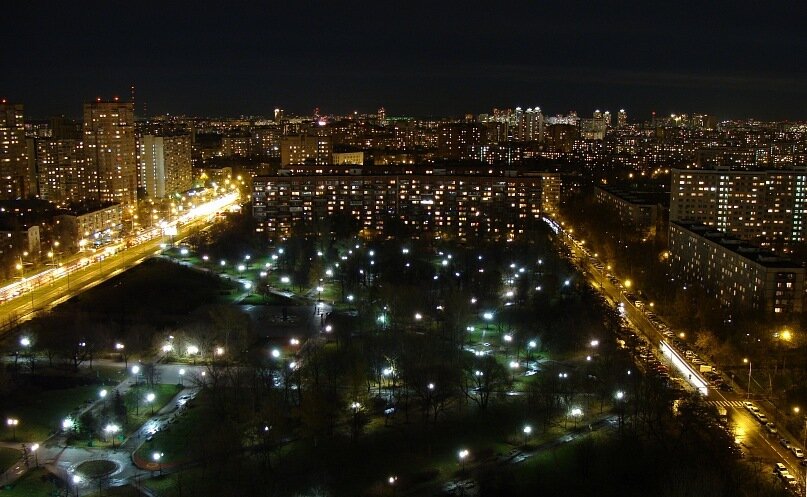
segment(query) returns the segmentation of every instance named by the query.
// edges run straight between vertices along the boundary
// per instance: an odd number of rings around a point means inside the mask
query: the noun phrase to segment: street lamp
[[[463,449],[459,451],[458,452],[458,457],[461,464],[461,470],[464,474],[465,468],[465,461],[469,455],[469,451],[467,449]]]
[[[104,430],[111,438],[112,440],[113,450],[115,447],[115,435],[119,432],[120,428],[118,425],[114,424],[107,424]]]
[[[578,418],[582,417],[583,413],[582,409],[578,408],[574,408],[568,413],[573,417],[574,421],[574,425],[576,428],[576,425]]]
[[[397,481],[398,477],[394,475],[390,475],[387,481],[392,490],[392,494],[395,495],[395,485]]]
[[[747,395],[747,399],[750,399],[751,382],[752,376],[751,378],[752,372],[752,362],[747,358],[743,358],[743,362],[748,364],[749,368],[748,373],[748,378]]]
[[[156,397],[154,393],[150,392],[146,395],[146,402],[150,404],[151,406],[151,413],[153,416],[154,412],[154,401]]]
[[[185,374],[186,370],[184,368],[180,368],[178,373],[179,373],[180,386],[183,386],[183,377]]]
[[[522,432],[524,435],[524,445],[526,445],[529,437],[531,435],[532,431],[532,427],[529,425],[525,425],[522,430]]]
[[[40,447],[38,443],[31,444],[30,451],[34,454],[35,458],[35,467],[39,468],[37,467],[39,466],[38,459],[38,452],[37,452],[39,448]]]
[[[271,352],[271,356],[276,359],[280,357],[281,354],[279,350],[279,349],[274,348]]]
[[[20,421],[16,418],[7,418],[7,426],[11,427],[12,433],[12,437],[13,441],[16,441],[16,429]]]
[[[162,475],[162,465],[161,460],[164,455],[164,453],[160,452],[154,452],[152,456],[153,460],[158,464],[159,472],[160,475]]]
[[[140,371],[140,367],[138,365],[134,365],[131,370],[133,375],[135,376],[135,386],[137,386],[138,382],[139,375]]]
[[[62,428],[65,432],[66,431],[73,429],[75,425],[74,421],[70,418],[68,417],[63,419],[62,424]]]
[[[82,482],[82,478],[79,474],[74,474],[72,477],[72,481],[74,485],[76,496],[78,497],[78,485]]]

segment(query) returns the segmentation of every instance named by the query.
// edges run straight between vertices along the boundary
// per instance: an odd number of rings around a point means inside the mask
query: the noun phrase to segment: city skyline
[[[614,6],[508,6],[460,11],[456,4],[357,7],[240,5],[234,8],[196,3],[192,6],[176,5],[137,9],[99,4],[80,9],[56,4],[10,5],[9,53],[17,54],[17,70],[5,72],[0,82],[0,97],[26,105],[28,116],[79,115],[81,102],[117,95],[127,100],[130,86],[136,85],[138,104],[147,104],[148,114],[232,115],[269,115],[276,106],[304,116],[315,107],[337,114],[387,107],[389,115],[456,116],[493,107],[539,104],[551,113],[625,108],[637,119],[678,112],[704,112],[723,118],[805,119],[799,105],[807,94],[807,77],[794,54],[803,53],[805,41],[798,33],[799,6],[768,7],[765,12],[732,4],[701,6],[695,11],[654,6],[631,10]],[[53,39],[65,40],[65,50],[53,50]]]

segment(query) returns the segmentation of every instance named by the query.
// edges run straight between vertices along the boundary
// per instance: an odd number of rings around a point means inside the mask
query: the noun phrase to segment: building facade
[[[35,194],[35,182],[30,168],[25,133],[23,105],[7,103],[4,99],[0,104],[0,199],[11,199],[24,198]]]
[[[661,208],[658,202],[646,197],[639,193],[615,188],[604,185],[595,187],[595,197],[598,203],[612,208],[617,214],[622,225],[633,227],[636,231],[650,235],[654,234],[659,222],[659,215]]]
[[[47,138],[35,140],[34,159],[39,197],[59,205],[75,202],[83,202],[94,198],[97,186],[96,171],[87,165],[83,141],[76,139],[62,139]]]
[[[671,272],[679,279],[699,286],[725,306],[742,307],[782,315],[802,312],[804,308],[805,292],[805,268],[799,265],[701,223],[682,223],[670,222],[669,244]]]
[[[100,205],[86,204],[64,214],[59,215],[54,217],[55,228],[64,244],[71,249],[91,247],[95,244],[102,244],[112,240],[122,228],[123,208],[121,204],[114,203]]]
[[[88,166],[94,170],[96,178],[96,198],[103,202],[114,202],[126,204],[136,203],[137,197],[137,176],[136,143],[133,107],[132,103],[96,101],[84,105],[84,144]]]
[[[310,163],[320,165],[327,164],[331,161],[332,147],[332,141],[330,136],[322,136],[303,134],[298,135],[283,136],[280,141],[281,166],[297,165]]]
[[[732,235],[764,246],[781,245],[786,249],[790,245],[804,242],[807,237],[807,167],[788,170],[738,171],[722,168],[706,170],[692,170],[672,169],[671,174],[670,220],[699,222]]]
[[[188,134],[163,136],[143,135],[139,141],[139,169],[140,186],[149,198],[158,199],[163,198],[174,193],[183,192],[193,187],[191,155],[191,140]]]
[[[356,167],[327,166],[323,168],[310,167],[281,170],[277,176],[261,176],[253,179],[253,214],[259,224],[259,229],[271,236],[286,236],[294,225],[300,222],[317,222],[337,213],[346,213],[354,217],[368,234],[384,232],[385,224],[394,219],[407,226],[418,236],[447,236],[462,239],[481,237],[492,239],[513,239],[523,234],[528,226],[542,215],[557,210],[560,189],[559,176],[553,173],[475,169],[417,167],[375,167],[369,171]]]

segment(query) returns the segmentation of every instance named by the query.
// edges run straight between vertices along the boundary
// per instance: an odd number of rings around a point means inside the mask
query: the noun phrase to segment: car
[[[783,463],[776,463],[774,466],[774,471],[773,469],[774,474],[778,474],[787,473],[788,471],[786,467]]]
[[[767,424],[768,420],[767,421],[767,416],[763,413],[761,412],[755,413],[755,414],[759,422],[763,424]]]
[[[786,485],[791,486],[797,486],[798,482],[796,478],[792,475],[788,473],[780,473],[780,477]]]
[[[732,386],[726,383],[722,383],[718,386],[721,391],[728,392],[733,392],[734,390]]]
[[[791,450],[797,459],[804,459],[804,454],[802,450],[798,447],[792,445]]]
[[[778,431],[776,426],[775,423],[771,422],[769,422],[765,425],[767,430],[767,431],[772,434],[776,434]]]

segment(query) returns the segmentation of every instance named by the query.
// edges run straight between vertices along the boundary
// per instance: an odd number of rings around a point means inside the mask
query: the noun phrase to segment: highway
[[[0,289],[3,300],[0,304],[0,330],[7,331],[19,323],[29,319],[39,311],[46,310],[138,264],[152,255],[159,254],[161,247],[169,238],[176,242],[199,230],[212,225],[216,220],[216,213],[238,202],[239,195],[232,193],[214,199],[163,225],[130,238],[128,248],[121,242],[82,257],[74,258],[65,265],[48,269]]]
[[[792,451],[780,444],[780,436],[769,432],[743,405],[745,396],[736,392],[724,392],[710,386],[704,389],[699,388],[699,382],[689,378],[689,383],[703,394],[709,403],[726,409],[730,427],[733,429],[736,442],[742,447],[750,459],[760,462],[764,470],[772,473],[773,465],[780,462],[786,465],[790,473],[797,478],[802,486],[807,485],[807,468],[802,466]],[[648,318],[646,314],[627,298],[623,290],[612,283],[606,275],[606,270],[595,267],[589,253],[560,225],[554,224],[553,229],[557,229],[557,234],[570,250],[582,274],[591,276],[588,283],[616,304],[620,304],[626,319],[645,336],[656,350],[662,341],[668,340]],[[753,403],[764,412],[764,405],[758,401]],[[801,443],[793,443],[800,448]],[[664,354],[668,360],[670,355]],[[798,441],[790,439],[791,443]]]

